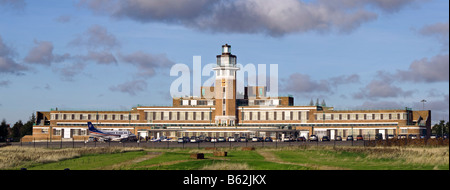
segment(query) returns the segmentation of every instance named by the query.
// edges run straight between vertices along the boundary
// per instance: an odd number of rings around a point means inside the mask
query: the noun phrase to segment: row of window
[[[243,118],[244,122],[246,120],[303,120],[308,120],[309,116],[308,112],[302,111],[244,111]]]
[[[51,120],[139,120],[139,115],[137,114],[51,114]]]
[[[213,106],[215,105],[215,101],[213,100],[182,100],[181,103],[181,105],[185,105],[183,106],[190,105],[196,106],[198,105],[202,105],[207,106],[205,105]]]
[[[243,120],[309,120],[309,116],[308,112],[302,111],[245,111],[243,115]],[[402,114],[398,113],[393,114],[391,113],[356,114],[343,114],[315,113],[315,120],[391,120],[399,120],[406,119],[406,113]],[[145,115],[145,120],[211,120],[210,111],[200,112],[189,112],[167,111],[161,112],[147,112]],[[139,114],[51,114],[51,120],[120,120],[124,121],[133,120],[139,120]]]
[[[66,130],[70,130],[71,132],[70,131],[71,136],[83,136],[87,135],[87,130],[85,129],[63,129]],[[57,136],[61,136],[63,134],[62,129],[53,129],[53,135]],[[47,131],[45,133],[48,133],[48,129]],[[42,132],[44,133],[44,131]]]
[[[384,113],[362,114],[355,113],[349,114],[343,114],[315,113],[315,120],[397,120],[406,119],[406,114],[394,113],[396,114],[388,113]],[[244,120],[309,120],[309,116],[308,112],[302,111],[253,111],[255,112],[250,111],[246,111],[243,115]]]
[[[211,114],[209,111],[201,112],[192,112],[172,111],[164,111],[162,112],[148,112],[144,115],[146,116],[145,120],[149,121],[154,120],[175,120],[173,121],[180,120],[210,120],[211,118]]]
[[[315,120],[399,120],[406,119],[406,113],[402,114],[398,113],[378,113],[364,114],[360,113],[360,114],[355,113],[351,114],[340,114],[316,113],[315,116]]]
[[[278,106],[280,104],[280,100],[276,99],[270,99],[266,100],[249,100],[249,106],[255,106],[253,105],[260,106]]]

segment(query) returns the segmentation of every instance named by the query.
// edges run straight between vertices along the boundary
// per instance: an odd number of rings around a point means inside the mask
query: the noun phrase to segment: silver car
[[[309,139],[309,141],[318,141],[318,137],[315,135],[311,135]]]

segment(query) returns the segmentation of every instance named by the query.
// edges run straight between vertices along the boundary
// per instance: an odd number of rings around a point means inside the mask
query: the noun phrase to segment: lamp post
[[[423,103],[423,110],[425,110],[424,107],[425,102],[428,102],[424,99],[420,101]]]
[[[244,123],[244,114],[243,110],[244,112],[244,107],[241,107],[241,115],[242,121],[241,125],[245,124]]]

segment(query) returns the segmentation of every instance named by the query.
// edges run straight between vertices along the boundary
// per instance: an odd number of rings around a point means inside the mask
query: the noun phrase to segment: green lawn
[[[208,166],[219,164],[246,164],[249,167],[243,169],[260,170],[276,170],[301,169],[305,168],[300,166],[295,166],[264,161],[264,157],[260,155],[254,151],[244,151],[231,149],[226,151],[228,152],[227,157],[214,157],[212,153],[206,153],[205,156],[206,159],[202,159],[198,160],[190,158],[191,153],[187,150],[180,151],[174,152],[166,152],[155,158],[151,159],[133,165],[128,169],[149,170],[197,170],[202,169]],[[221,167],[227,167],[227,165]],[[164,164],[169,163],[171,164]]]
[[[228,153],[228,157],[217,157],[213,156],[212,151],[197,149],[172,149],[150,150],[120,153],[104,154],[93,154],[83,155],[79,157],[51,163],[36,164],[28,169],[33,170],[62,170],[66,168],[73,170],[95,170],[110,169],[133,170],[221,170],[326,170],[429,170],[437,169],[444,170],[449,170],[448,157],[448,147],[446,148],[429,151],[429,149],[423,150],[399,151],[403,153],[388,153],[382,149],[377,150],[355,149],[309,148],[267,149],[259,149],[256,151],[243,151],[237,148],[225,149]],[[190,158],[190,153],[201,152],[205,154],[205,159],[196,159]],[[426,159],[418,160],[414,158],[421,156],[425,158],[430,157],[434,160],[427,161]],[[420,155],[420,152],[426,152],[426,155]],[[147,154],[152,151],[156,154]]]
[[[33,167],[29,167],[28,169],[33,170],[62,170],[66,168],[73,170],[95,170],[99,169],[129,160],[145,155],[145,152],[141,151],[135,152],[116,153],[110,154],[102,154],[84,155],[80,157],[61,161],[57,162],[42,164],[37,165]]]

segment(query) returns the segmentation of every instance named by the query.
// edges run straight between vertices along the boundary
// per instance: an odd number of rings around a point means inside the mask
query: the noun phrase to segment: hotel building
[[[25,136],[21,141],[57,141],[64,140],[85,141],[89,136],[87,121],[91,122],[98,128],[102,130],[128,130],[137,135],[144,138],[196,136],[225,137],[236,136],[282,138],[288,136],[292,137],[316,135],[320,137],[327,135],[332,141],[337,136],[341,136],[345,140],[348,135],[361,135],[374,137],[378,133],[384,134],[383,139],[388,135],[407,135],[411,134],[429,136],[431,132],[431,111],[414,111],[408,108],[389,110],[336,110],[332,107],[320,106],[294,106],[294,98],[290,96],[284,97],[266,97],[267,88],[263,86],[251,86],[245,87],[243,100],[236,97],[236,72],[240,69],[236,64],[237,57],[231,53],[231,47],[227,44],[222,46],[222,54],[217,56],[217,64],[215,68],[215,86],[207,87],[201,87],[201,97],[181,97],[173,98],[173,106],[137,106],[128,111],[84,111],[64,110],[36,111],[36,123],[33,128],[33,135]]]

